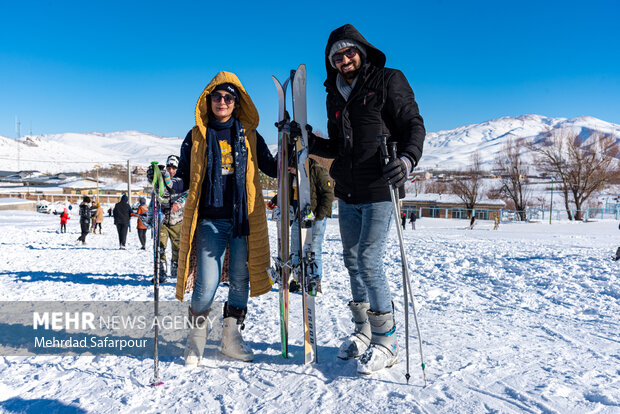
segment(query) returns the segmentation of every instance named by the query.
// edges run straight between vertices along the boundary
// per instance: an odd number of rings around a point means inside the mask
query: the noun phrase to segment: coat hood
[[[200,96],[196,105],[195,114],[196,125],[199,129],[203,137],[206,137],[206,132],[208,121],[207,96],[214,90],[216,86],[225,83],[231,83],[236,87],[239,93],[239,100],[236,112],[238,118],[246,129],[256,129],[259,122],[259,115],[250,97],[235,74],[229,72],[221,71],[214,77],[206,87]]]
[[[349,24],[345,24],[331,32],[325,50],[325,61],[328,77],[333,76],[337,73],[337,70],[332,67],[329,61],[329,55],[332,45],[336,42],[341,40],[350,39],[362,44],[366,49],[367,56],[365,61],[369,62],[378,67],[384,67],[386,62],[385,54],[369,43],[353,25]]]

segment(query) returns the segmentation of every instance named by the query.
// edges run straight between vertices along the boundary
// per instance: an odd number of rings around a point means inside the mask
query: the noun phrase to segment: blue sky
[[[403,70],[413,88],[428,131],[444,130],[501,117],[532,113],[556,117],[592,116],[620,124],[620,32],[617,28],[620,1],[498,1],[314,2],[243,2],[181,1],[151,2],[81,1],[0,1],[0,136],[15,137],[15,116],[22,121],[22,135],[48,133],[135,130],[166,136],[183,136],[193,126],[195,101],[211,78],[220,70],[234,71],[252,96],[261,117],[260,131],[268,143],[275,143],[277,97],[270,75],[285,78],[289,70],[304,62],[308,71],[308,120],[315,128],[325,131],[324,50],[330,31],[346,23],[353,23],[370,42],[387,54],[387,66]]]

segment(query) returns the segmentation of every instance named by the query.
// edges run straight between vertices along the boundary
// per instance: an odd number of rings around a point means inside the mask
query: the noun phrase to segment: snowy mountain
[[[611,123],[589,116],[584,116],[570,119],[564,118],[554,118],[537,115],[523,115],[518,117],[504,117],[477,124],[468,125],[451,130],[428,133],[425,141],[423,157],[419,165],[420,169],[456,169],[461,168],[468,164],[471,156],[474,152],[479,151],[484,167],[489,168],[509,138],[535,140],[550,130],[566,129],[579,132],[580,136],[587,138],[596,132],[615,135],[616,139],[620,139],[620,125]]]
[[[145,165],[154,160],[164,161],[168,155],[178,153],[183,138],[175,137],[159,137],[151,134],[134,131],[107,133],[70,133],[24,137],[18,140],[0,136],[0,158],[3,164],[2,170],[37,170],[51,173],[86,170],[96,165],[125,164],[129,159],[132,164]],[[611,123],[587,116],[569,119],[544,117],[539,115],[524,115],[517,117],[505,117],[471,125],[464,126],[451,130],[428,133],[424,147],[424,154],[419,166],[422,169],[457,169],[467,165],[472,152],[479,151],[485,167],[490,167],[497,153],[501,151],[505,141],[510,137],[532,139],[539,137],[550,129],[575,129],[585,138],[594,132],[611,133],[620,139],[620,125]],[[276,145],[269,145],[270,149],[275,153]]]
[[[44,172],[53,173],[67,171],[79,171],[91,169],[95,165],[126,164],[128,159],[133,164],[146,165],[155,160],[162,162],[171,154],[178,154],[183,139],[175,137],[160,137],[155,135],[133,131],[125,131],[109,133],[70,133],[35,136],[27,136],[17,140],[0,136],[0,152],[4,170],[17,171],[19,158],[19,170],[38,170]]]

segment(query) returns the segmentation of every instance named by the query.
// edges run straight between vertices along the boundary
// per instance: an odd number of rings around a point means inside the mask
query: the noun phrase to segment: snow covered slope
[[[211,352],[200,367],[186,370],[182,362],[182,346],[174,357],[161,358],[160,367],[164,385],[155,389],[147,387],[153,372],[152,357],[107,356],[0,356],[0,412],[139,412],[364,413],[619,413],[620,310],[619,263],[609,260],[619,243],[617,222],[533,224],[505,223],[495,232],[490,221],[480,221],[475,230],[466,230],[467,220],[423,219],[417,221],[418,231],[405,230],[405,238],[421,326],[429,385],[423,388],[415,329],[411,330],[412,361],[410,386],[405,384],[403,305],[398,242],[392,229],[383,263],[394,299],[401,361],[394,367],[372,376],[357,375],[355,361],[340,361],[336,356],[337,346],[352,327],[346,303],[350,300],[349,282],[343,259],[337,219],[327,219],[323,261],[323,293],[317,299],[319,364],[303,366],[301,295],[291,295],[290,338],[292,358],[284,360],[280,355],[277,291],[250,300],[244,336],[257,354],[254,363],[242,363]],[[119,250],[112,218],[104,218],[103,235],[88,235],[86,246],[75,246],[80,227],[75,217],[68,224],[68,234],[58,234],[58,216],[21,212],[0,212],[0,290],[5,300],[152,301],[152,252],[140,250],[135,232],[128,235],[128,250]],[[170,282],[163,284],[159,300],[174,301],[175,286]],[[24,332],[13,320],[0,323],[0,334]],[[276,223],[269,221],[270,245],[275,255]],[[217,301],[226,298],[227,287],[219,287]]]
[[[157,160],[163,161],[168,155],[178,153],[183,138],[169,138],[133,131],[108,133],[91,133],[83,134],[71,133],[25,137],[19,140],[20,170],[30,169],[53,173],[67,171],[86,170],[97,164],[124,164],[128,160],[135,164],[147,165],[150,161]],[[478,150],[488,168],[508,137],[535,139],[549,129],[563,128],[577,129],[585,138],[595,131],[614,134],[620,140],[620,125],[610,123],[591,117],[585,116],[571,119],[561,118],[551,118],[538,115],[525,115],[517,117],[505,117],[478,124],[469,125],[446,131],[432,132],[427,134],[423,156],[419,166],[423,169],[456,169],[467,165],[471,154]],[[18,149],[16,140],[0,136],[0,157],[4,170],[17,170]],[[278,145],[270,144],[270,148],[274,154]]]
[[[178,154],[182,142],[181,138],[160,137],[150,134],[132,131],[108,133],[67,133],[61,134],[24,137],[20,139],[19,154],[21,170],[37,170],[50,173],[85,170],[90,169],[95,165],[124,164],[129,160],[134,164],[146,165],[155,160],[162,162],[171,154]],[[0,152],[4,170],[17,170],[18,150],[16,140],[0,136]]]
[[[517,117],[504,117],[478,124],[468,125],[451,130],[428,133],[425,141],[423,157],[419,165],[423,169],[452,169],[461,168],[469,163],[470,158],[473,153],[478,151],[485,167],[490,167],[508,138],[517,139],[524,138],[530,140],[538,138],[550,130],[559,129],[565,129],[577,131],[582,137],[586,138],[596,132],[615,135],[616,139],[620,140],[620,125],[606,122],[593,117],[585,116],[570,119],[562,118],[553,118],[536,115],[524,115]]]

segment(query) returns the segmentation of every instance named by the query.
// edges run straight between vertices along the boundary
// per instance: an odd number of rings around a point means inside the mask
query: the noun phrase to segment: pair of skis
[[[278,204],[279,211],[278,232],[278,256],[274,258],[275,268],[269,269],[272,280],[279,285],[279,305],[281,329],[281,349],[283,357],[288,358],[289,287],[289,279],[292,272],[296,271],[302,291],[304,336],[304,360],[306,364],[318,361],[316,335],[315,299],[318,283],[314,253],[311,248],[313,217],[311,206],[308,157],[309,153],[307,132],[305,128],[307,122],[306,99],[306,68],[302,63],[291,75],[282,85],[276,78],[272,77],[278,93],[279,108],[278,115]],[[290,235],[290,214],[289,210],[290,196],[289,167],[296,168],[297,208],[294,215],[298,225],[299,246],[296,263],[293,263],[289,249]],[[292,85],[293,119],[301,128],[301,137],[290,137],[290,118],[286,110],[286,91],[289,81]],[[294,144],[294,154],[289,154],[289,144]],[[288,164],[292,157],[293,165]]]

